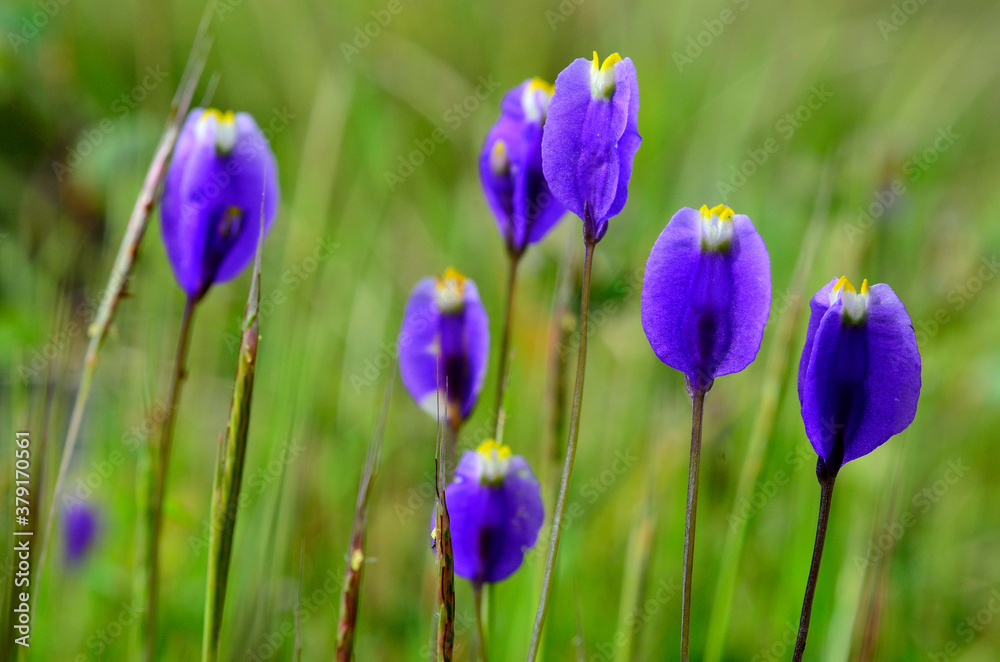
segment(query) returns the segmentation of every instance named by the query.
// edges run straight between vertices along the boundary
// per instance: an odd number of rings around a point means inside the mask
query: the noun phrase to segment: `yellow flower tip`
[[[351,569],[356,572],[360,569],[361,565],[364,560],[364,556],[363,552],[359,549],[355,549],[352,553],[350,560]],[[436,530],[435,530],[432,535],[436,534]]]
[[[492,439],[487,439],[477,447],[477,453],[488,459],[492,459],[496,454],[496,459],[500,460],[508,458],[512,455],[511,449],[507,446],[499,443]]]
[[[722,203],[709,210],[711,215],[718,216],[720,220],[731,220],[734,213],[732,209]]]
[[[208,108],[202,114],[201,119],[205,120],[209,118],[215,118],[217,122],[223,122],[229,124],[233,123],[235,120],[235,116],[233,110],[221,111],[215,108]]]
[[[859,293],[863,295],[863,294],[867,294],[869,292],[869,288],[868,284],[867,279],[864,279],[860,288]]]
[[[601,66],[601,71],[607,70],[613,68],[616,63],[622,60],[621,56],[617,52],[610,55],[606,58]],[[595,56],[596,58],[596,51]]]
[[[448,267],[443,275],[436,277],[436,302],[440,311],[446,313],[452,313],[462,310],[464,303],[464,289],[466,277],[453,267]]]
[[[856,289],[846,275],[840,278],[835,284],[833,290],[834,293],[837,293],[843,290],[848,292],[857,293]]]
[[[702,205],[699,212],[704,219],[709,219],[713,217],[718,217],[721,221],[731,220],[734,214],[733,210],[724,204],[719,204],[712,208],[708,208],[707,205]]]
[[[529,91],[535,91],[540,90],[545,92],[550,95],[554,94],[554,85],[539,77],[534,77],[529,84]]]
[[[440,279],[440,281],[456,281],[460,285],[464,285],[466,278],[463,274],[453,267],[448,267]]]
[[[591,87],[592,97],[596,99],[601,98],[608,99],[613,96],[615,89],[615,76],[614,65],[621,60],[620,54],[615,53],[607,57],[602,65],[596,50],[593,54],[591,77]]]

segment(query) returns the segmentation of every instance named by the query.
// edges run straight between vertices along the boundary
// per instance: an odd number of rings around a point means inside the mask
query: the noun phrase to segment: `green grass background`
[[[498,339],[505,257],[479,187],[475,160],[504,90],[531,76],[554,77],[571,59],[616,51],[635,60],[641,93],[641,136],[627,205],[597,249],[592,304],[607,311],[593,329],[578,457],[570,498],[582,508],[565,533],[546,635],[548,660],[602,660],[616,638],[629,540],[647,502],[656,515],[636,659],[673,660],[678,657],[680,600],[657,587],[679,585],[690,407],[680,375],[656,361],[640,328],[638,283],[652,242],[678,207],[720,203],[719,184],[771,139],[777,148],[724,202],[753,218],[771,253],[774,302],[760,358],[743,373],[719,379],[707,399],[691,646],[701,660],[721,555],[777,322],[800,284],[808,296],[835,275],[891,284],[922,331],[923,387],[917,418],[907,432],[841,472],[806,657],[831,662],[853,659],[994,661],[1000,658],[1000,614],[990,610],[991,591],[1000,587],[1000,492],[997,487],[1000,363],[997,343],[1000,279],[976,280],[1000,245],[1000,6],[991,1],[924,2],[662,2],[401,0],[387,25],[349,56],[343,50],[389,1],[247,0],[221,4],[212,26],[216,38],[196,101],[217,73],[213,105],[248,111],[272,129],[283,194],[278,218],[264,250],[262,336],[245,484],[223,632],[224,658],[291,660],[290,629],[301,557],[303,660],[333,657],[338,589],[367,439],[387,379],[396,381],[373,499],[356,651],[358,660],[426,659],[434,600],[434,567],[427,541],[434,427],[386,367],[408,292],[418,279],[453,265],[477,281]],[[12,467],[14,431],[31,430],[47,503],[82,360],[88,304],[100,295],[198,25],[200,2],[11,1],[0,6],[0,427],[3,467]],[[90,478],[89,502],[100,512],[100,538],[82,566],[66,567],[55,543],[34,602],[32,646],[22,660],[129,660],[136,511],[136,442],[164,394],[183,301],[162,248],[154,214],[130,287],[102,356],[69,489]],[[194,660],[200,648],[206,557],[197,540],[205,531],[218,435],[225,427],[235,362],[235,339],[250,279],[247,275],[214,289],[196,315],[190,364],[177,425],[166,506],[160,639],[163,660]],[[764,497],[749,520],[722,660],[790,659],[789,630],[798,621],[819,496],[793,384],[806,321],[799,319],[789,351],[793,359],[756,487]],[[529,252],[521,270],[505,441],[541,470],[549,325],[560,264],[581,259],[580,220],[567,216],[551,236]],[[533,554],[517,575],[495,588],[493,660],[523,660],[537,600],[541,554]],[[826,218],[819,249],[803,284],[790,277],[812,215]],[[873,574],[861,571],[854,560],[909,511],[912,516]],[[386,179],[438,127],[446,138],[394,189]],[[461,444],[477,444],[488,427],[495,377],[492,373]],[[831,93],[793,132],[782,119],[808,101],[814,85]],[[892,203],[859,227],[857,214],[880,198]],[[471,619],[470,590],[459,581],[458,617]],[[72,150],[89,152],[59,181],[54,163],[66,164]],[[619,452],[635,458],[620,474],[609,473]],[[866,659],[859,652],[866,627],[877,642]],[[336,245],[327,260],[311,259],[320,241]],[[459,660],[468,655],[469,631],[459,625]],[[138,95],[149,67],[166,74]],[[481,77],[500,86],[475,100]],[[950,461],[969,468],[945,483]],[[13,470],[4,469],[0,487],[10,496]],[[5,495],[0,531],[13,525]],[[830,202],[815,202],[826,175]],[[104,466],[117,450],[121,466]]]

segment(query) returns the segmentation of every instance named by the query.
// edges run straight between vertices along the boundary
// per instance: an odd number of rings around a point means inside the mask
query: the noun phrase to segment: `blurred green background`
[[[641,94],[639,149],[627,205],[599,246],[594,269],[594,320],[578,457],[570,499],[581,507],[566,529],[546,633],[546,660],[621,660],[626,630],[634,635],[633,659],[678,659],[680,574],[690,411],[681,376],[656,361],[640,329],[641,272],[653,240],[678,207],[724,202],[753,218],[771,253],[774,301],[760,356],[745,372],[718,380],[707,401],[692,629],[693,657],[714,646],[716,662],[789,659],[813,542],[818,491],[793,385],[806,318],[795,319],[791,340],[776,340],[776,328],[833,275],[891,284],[914,318],[923,358],[923,392],[911,429],[840,474],[806,656],[807,660],[1000,660],[1000,491],[997,487],[1000,363],[998,348],[1000,212],[1000,4],[987,0],[872,2],[510,0],[506,2],[220,0],[213,21],[214,45],[195,102],[208,90],[215,106],[250,111],[271,134],[283,191],[280,214],[264,250],[262,335],[249,453],[223,636],[224,658],[291,660],[290,626],[301,571],[303,660],[332,658],[339,591],[358,480],[386,380],[396,381],[372,503],[356,655],[359,660],[427,659],[436,578],[428,541],[434,427],[387,370],[407,293],[418,279],[453,265],[477,281],[499,339],[505,257],[480,189],[475,158],[505,90],[536,74],[551,80],[574,58],[618,51],[636,64]],[[0,529],[10,531],[14,431],[31,430],[47,506],[91,320],[186,59],[204,5],[191,1],[6,0],[0,7],[0,414],[4,500]],[[163,252],[155,213],[125,300],[103,353],[68,488],[99,511],[100,536],[84,563],[68,567],[55,540],[34,603],[32,646],[22,660],[130,660],[136,520],[136,458],[162,406],[183,301]],[[206,560],[204,541],[218,434],[225,428],[248,275],[214,289],[198,312],[175,438],[166,510],[160,638],[163,660],[194,660],[200,648]],[[523,261],[504,440],[547,476],[549,329],[560,274],[583,254],[578,218],[569,217]],[[533,553],[518,574],[495,588],[492,660],[523,660],[536,606],[542,554]],[[732,588],[730,625],[708,636],[725,542],[737,521],[746,521],[746,539]],[[778,384],[776,417],[762,416],[763,456],[747,502],[737,501],[737,485],[767,384]],[[476,445],[490,427],[494,374],[460,443]],[[467,659],[472,609],[468,584],[458,582],[458,659]],[[813,217],[819,247],[799,278],[792,277]],[[767,369],[770,354],[791,360],[787,373]],[[576,340],[563,345],[572,369]]]

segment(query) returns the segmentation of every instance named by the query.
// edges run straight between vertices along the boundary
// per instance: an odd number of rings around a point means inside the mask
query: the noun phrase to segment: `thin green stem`
[[[585,248],[580,313],[580,341],[576,376],[564,465],[550,535],[550,540],[540,597],[527,658],[529,662],[533,662],[537,655],[541,638],[562,530],[563,520],[576,451],[585,375],[591,278],[593,255],[597,242],[585,237]]]
[[[483,604],[483,595],[482,584],[478,583],[473,583],[473,596],[476,624],[476,634],[477,644],[475,648],[478,649],[480,662],[488,662],[488,655],[487,640],[484,633]]]
[[[682,621],[681,644],[681,662],[689,662],[689,652],[690,611],[693,557],[697,512],[702,430],[703,408],[706,389],[696,387],[692,392],[692,421],[690,455],[684,541],[684,561],[682,579]]]
[[[820,479],[821,494],[815,542],[810,569],[804,596],[797,639],[792,662],[802,662],[810,621],[817,580],[828,526],[835,476],[825,476],[821,474]]]
[[[146,607],[143,636],[143,660],[149,662],[154,659],[158,597],[159,571],[159,540],[162,523],[162,508],[175,418],[182,384],[186,374],[185,367],[193,315],[198,300],[189,297],[185,303],[168,393],[167,406],[159,444],[150,448],[152,467],[147,517],[148,523],[145,551],[145,569],[146,577],[145,588]]]
[[[500,441],[497,437],[501,429],[503,413],[503,403],[507,382],[507,375],[510,347],[510,339],[512,326],[517,269],[520,261],[520,255],[512,252],[509,254],[508,273],[505,292],[505,299],[504,322],[502,331],[497,370],[497,384],[494,408],[494,419],[493,438]]]

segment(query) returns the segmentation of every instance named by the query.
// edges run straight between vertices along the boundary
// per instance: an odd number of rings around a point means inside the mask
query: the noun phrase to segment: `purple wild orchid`
[[[402,380],[409,393],[419,406],[433,416],[446,418],[455,429],[469,417],[477,401],[484,381],[489,351],[489,321],[475,283],[450,267],[442,276],[422,279],[413,290],[406,306],[399,339],[399,363]]]
[[[63,536],[66,560],[69,565],[76,565],[81,562],[91,547],[96,537],[97,529],[97,518],[92,508],[80,502],[69,505],[66,509],[63,521]]]
[[[521,566],[525,554],[535,543],[544,518],[544,508],[539,484],[524,457],[512,455],[509,447],[491,439],[482,443],[476,451],[466,451],[459,462],[454,478],[445,491],[450,524],[455,573],[476,585],[499,582],[509,577]]]
[[[173,157],[165,178],[161,204],[162,232],[167,254],[178,282],[192,300],[199,301],[213,284],[234,278],[253,260],[260,231],[262,200],[265,232],[271,227],[278,204],[279,192],[275,159],[266,138],[250,114],[195,108],[189,114],[181,130]]]
[[[845,463],[866,455],[909,426],[915,416],[921,385],[921,361],[911,320],[902,302],[887,284],[879,284],[869,287],[866,279],[858,292],[846,277],[829,281],[810,301],[811,314],[798,374],[798,391],[806,433],[827,472],[835,475]]]
[[[544,177],[542,167],[542,140],[546,116],[553,93],[553,86],[538,77],[526,81],[509,91],[503,98],[500,117],[487,136],[480,154],[479,169],[483,190],[507,249],[511,256],[519,257],[528,245],[541,241],[566,211],[551,193]]]
[[[655,242],[646,265],[641,304],[642,325],[652,348],[661,361],[685,374],[689,389],[707,391],[716,377],[741,371],[755,359],[760,347],[770,308],[771,286],[769,254],[763,240],[748,217],[734,214],[727,206],[720,205],[710,209],[703,205],[700,211],[685,207],[676,213]]]
[[[635,68],[630,58],[623,59],[615,52],[601,64],[595,51],[592,62],[579,57],[558,75],[542,139],[542,161],[545,178],[557,200],[583,220],[585,240],[594,244],[603,237],[607,229],[608,219],[620,213],[626,202],[634,157],[642,140],[637,130],[639,95]]]

